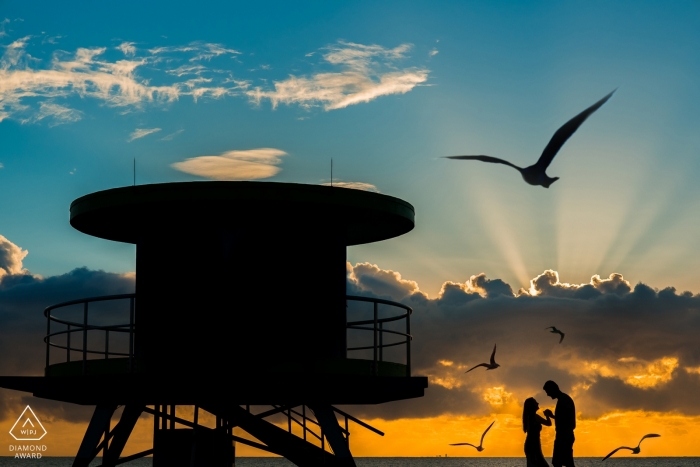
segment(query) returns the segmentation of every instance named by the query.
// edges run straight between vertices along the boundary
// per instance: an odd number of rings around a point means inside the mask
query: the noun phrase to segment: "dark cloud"
[[[396,418],[438,416],[444,414],[476,415],[515,409],[526,397],[535,396],[544,406],[552,403],[543,394],[541,386],[548,378],[557,381],[563,390],[573,395],[584,418],[616,410],[645,410],[700,415],[700,400],[692,396],[700,391],[700,348],[695,334],[700,330],[700,297],[668,287],[659,291],[641,283],[632,287],[619,273],[604,279],[594,275],[588,284],[562,284],[556,271],[547,271],[533,280],[529,288],[514,294],[510,284],[478,274],[462,282],[445,282],[438,297],[427,297],[413,281],[402,278],[400,274],[366,263],[348,267],[348,293],[391,298],[412,307],[413,375],[428,375],[431,383],[423,399],[352,408],[350,412],[365,417]],[[17,260],[17,251],[5,238],[0,289],[0,375],[38,375],[43,373],[45,320],[42,312],[45,306],[76,298],[133,292],[135,277],[79,268],[62,275],[43,278],[28,273]],[[71,420],[85,420],[89,412],[43,400],[39,405],[48,416]],[[0,391],[0,417],[7,416],[8,407],[28,402],[28,395],[4,390]],[[498,344],[496,359],[502,366],[493,372],[480,368],[465,374],[466,369],[488,360],[494,344]],[[561,345],[558,336],[544,330],[553,325],[567,333]]]
[[[23,375],[43,375],[45,360],[45,345],[42,340],[46,332],[46,319],[43,315],[43,311],[47,306],[79,298],[128,293],[134,292],[134,275],[110,273],[79,268],[65,274],[44,278],[32,275],[23,269],[20,257],[19,264],[8,262],[0,263],[4,270],[16,272],[0,275],[0,337],[0,375],[14,376]],[[38,406],[45,409],[42,413],[46,416],[69,420],[85,420],[89,412],[73,406],[49,401],[41,401],[26,394],[8,390],[0,389],[0,419],[5,419],[11,406],[31,403],[32,407]],[[18,258],[17,250],[2,244],[4,237],[0,237],[0,250],[11,253],[0,258]]]
[[[429,298],[416,287],[411,294],[398,300],[414,309],[411,326],[414,337],[412,349],[414,375],[429,375],[431,384],[423,401],[415,401],[416,407],[427,407],[433,416],[444,414],[474,414],[488,410],[499,411],[499,405],[487,402],[489,391],[499,388],[521,404],[526,397],[534,396],[544,405],[552,404],[541,389],[545,380],[552,379],[576,398],[577,408],[584,417],[594,417],[606,412],[629,409],[700,414],[700,400],[690,396],[700,390],[700,347],[696,344],[700,323],[700,297],[687,292],[679,293],[672,287],[656,290],[642,283],[632,286],[619,274],[611,274],[606,280],[594,275],[589,284],[569,284],[561,282],[557,273],[549,270],[532,280],[529,289],[513,294],[510,286],[499,280],[488,280],[482,273],[463,282],[446,282],[437,298]],[[465,370],[488,359],[495,342],[499,345],[495,359],[502,366],[493,372],[480,368],[465,375]],[[406,417],[399,404],[394,412],[390,406],[366,410],[386,418]],[[371,296],[373,283],[354,281],[350,273],[349,285]],[[543,330],[553,325],[567,333],[563,343],[558,345],[559,336]],[[384,283],[376,288],[381,291],[399,288],[400,284]],[[393,276],[375,273],[373,278],[391,281]]]

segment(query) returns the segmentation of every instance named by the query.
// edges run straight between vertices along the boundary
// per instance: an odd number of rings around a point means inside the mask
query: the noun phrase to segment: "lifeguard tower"
[[[102,466],[113,466],[152,454],[154,467],[234,466],[236,441],[282,456],[300,466],[354,466],[349,440],[350,422],[383,434],[334,405],[375,404],[423,396],[428,378],[411,376],[411,308],[393,301],[346,295],[346,247],[384,240],[409,232],[414,226],[414,208],[405,201],[385,195],[336,187],[266,182],[190,182],[134,186],[100,191],[76,199],[70,206],[70,223],[77,230],[99,238],[136,244],[136,290],[135,294],[84,298],[47,307],[46,364],[44,377],[0,377],[1,387],[29,392],[38,397],[96,407],[73,465],[85,467],[102,453]],[[121,455],[139,417],[153,415],[153,448],[125,457]],[[202,409],[216,418],[215,427],[200,424]],[[236,426],[259,441],[252,441],[233,434]],[[124,406],[118,421],[111,423],[119,406]]]

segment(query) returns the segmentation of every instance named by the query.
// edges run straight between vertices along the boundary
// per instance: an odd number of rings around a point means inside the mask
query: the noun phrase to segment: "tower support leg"
[[[328,441],[340,465],[351,467],[356,467],[355,463],[349,448],[349,444],[346,438],[344,437],[333,410],[330,405],[313,405],[309,407],[313,412],[322,429],[324,435]]]
[[[97,448],[101,438],[105,433],[105,429],[116,409],[118,405],[104,404],[96,407],[85,434],[75,459],[73,463],[73,467],[87,467],[92,460],[97,456]]]
[[[143,411],[144,407],[139,405],[126,405],[122,414],[120,420],[112,431],[112,438],[103,460],[102,467],[112,467],[116,466],[124,448],[133,429]]]

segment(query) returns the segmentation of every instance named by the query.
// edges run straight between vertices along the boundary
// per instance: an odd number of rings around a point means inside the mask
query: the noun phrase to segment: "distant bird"
[[[466,445],[474,447],[478,452],[480,452],[484,450],[483,445],[483,441],[485,436],[495,422],[494,420],[484,432],[481,437],[480,445],[476,446],[470,443],[460,443],[450,444],[450,446],[457,446]]]
[[[478,367],[482,366],[487,368],[487,370],[492,370],[498,368],[500,365],[495,362],[496,345],[495,343],[494,348],[492,354],[491,353],[490,363],[483,363],[479,364],[468,370],[464,373],[467,373]]]
[[[551,329],[550,333],[556,333],[561,335],[559,343],[561,344],[562,340],[563,341],[565,334],[566,333],[564,333],[553,326],[551,326],[547,328],[544,330]]]
[[[545,172],[555,156],[564,144],[586,119],[606,102],[616,90],[613,91],[597,102],[570,120],[557,130],[542,153],[537,163],[531,166],[523,168],[517,166],[505,160],[485,155],[473,155],[445,156],[445,158],[463,160],[477,160],[485,162],[504,164],[514,168],[520,172],[525,182],[532,185],[540,185],[547,188],[560,177],[551,178]]]
[[[660,436],[659,434],[648,434],[643,436],[637,446],[634,448],[623,446],[619,447],[611,452],[604,458],[601,460],[604,461],[621,449],[626,449],[632,451],[631,453],[636,455],[640,453],[640,446],[642,441],[647,438],[657,437],[661,437]]]

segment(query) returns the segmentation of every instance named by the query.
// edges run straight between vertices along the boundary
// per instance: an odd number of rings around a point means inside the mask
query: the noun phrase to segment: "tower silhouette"
[[[34,393],[35,397],[96,406],[73,465],[85,467],[102,452],[102,466],[112,466],[152,454],[155,467],[234,466],[237,441],[282,456],[300,466],[355,466],[350,449],[350,421],[379,434],[384,434],[334,405],[375,404],[423,396],[428,378],[411,376],[410,307],[389,300],[346,295],[346,247],[379,241],[405,234],[414,228],[414,208],[405,201],[385,195],[336,187],[266,182],[187,182],[124,187],[93,193],[77,199],[70,206],[70,224],[79,231],[96,237],[136,245],[136,293],[79,299],[50,306],[44,311],[47,319],[45,376],[38,377],[0,377],[1,387]],[[138,420],[149,414],[153,417],[153,448],[125,457],[121,454]],[[233,433],[236,427],[255,438],[256,442]],[[121,405],[123,409],[116,424],[111,423]]]

